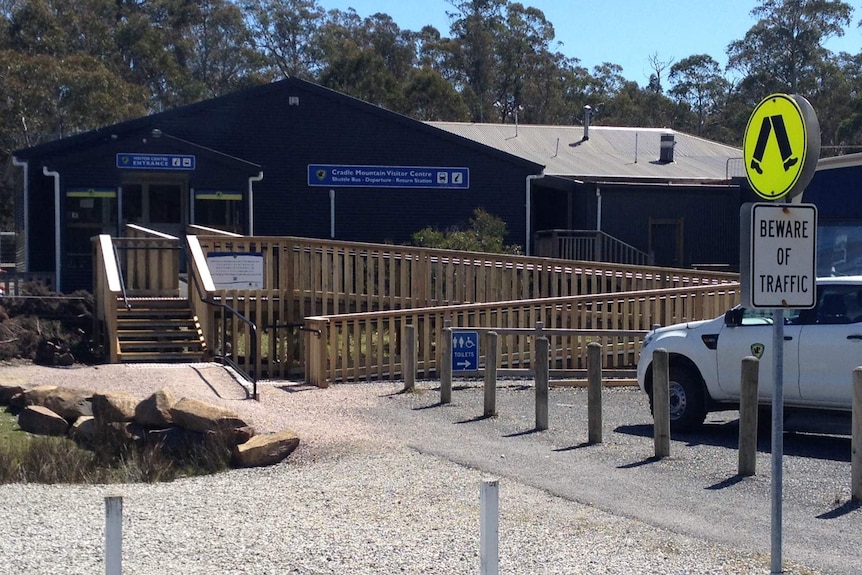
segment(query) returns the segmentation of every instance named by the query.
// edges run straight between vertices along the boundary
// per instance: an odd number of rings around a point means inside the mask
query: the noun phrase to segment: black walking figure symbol
[[[773,129],[779,146],[785,172],[798,162],[798,158],[792,157],[793,154],[783,119],[783,115],[772,115],[774,116],[764,117],[762,123],[758,138],[751,163],[751,168],[755,170],[758,174],[763,175],[760,165],[770,135]]]

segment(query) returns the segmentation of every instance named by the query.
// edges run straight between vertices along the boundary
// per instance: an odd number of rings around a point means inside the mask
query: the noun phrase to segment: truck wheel
[[[689,431],[697,428],[703,424],[706,414],[705,394],[702,379],[689,368],[671,366],[669,376],[669,399],[670,423],[672,431]],[[653,412],[653,404],[654,394],[650,393],[650,407]]]

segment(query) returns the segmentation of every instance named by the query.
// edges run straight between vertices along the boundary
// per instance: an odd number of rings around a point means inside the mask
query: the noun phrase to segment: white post
[[[106,575],[121,575],[122,571],[122,497],[118,496],[110,496],[105,498],[106,521],[105,544],[105,555]]]
[[[499,479],[483,479],[481,484],[480,499],[481,514],[480,529],[480,575],[499,575],[499,555],[498,551],[499,529]]]
[[[852,373],[852,413],[851,418],[852,424],[851,447],[851,493],[853,502],[862,500],[862,367],[856,367]]]

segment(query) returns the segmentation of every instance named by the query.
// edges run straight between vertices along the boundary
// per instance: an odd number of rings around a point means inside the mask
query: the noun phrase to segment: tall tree
[[[696,135],[703,136],[707,131],[707,122],[710,117],[717,116],[724,105],[730,84],[722,75],[720,65],[710,56],[706,54],[700,54],[687,57],[671,66],[669,74],[669,80],[673,85],[669,92],[674,99],[689,106],[696,118]]]
[[[737,70],[747,77],[744,84],[752,94],[760,93],[761,97],[775,91],[810,95],[816,88],[816,69],[826,56],[828,51],[822,45],[830,37],[843,35],[845,27],[849,25],[853,8],[845,2],[838,0],[760,0],[759,4],[750,13],[759,20],[746,33],[743,39],[732,42],[727,49],[729,68]]]
[[[242,0],[241,6],[249,21],[258,48],[265,56],[281,77],[296,77],[308,80],[314,79],[319,73],[322,66],[320,48],[320,30],[324,23],[325,11],[316,0]]]

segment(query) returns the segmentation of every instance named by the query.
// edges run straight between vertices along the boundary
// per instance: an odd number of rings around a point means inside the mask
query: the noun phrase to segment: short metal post
[[[536,430],[547,430],[549,426],[548,421],[549,416],[548,412],[549,392],[549,340],[545,337],[538,337],[535,343],[535,382],[536,394],[535,408],[536,416]]]
[[[498,333],[491,331],[486,334],[486,360],[484,382],[484,417],[491,417],[496,415],[496,395],[497,377],[498,359],[497,355],[498,345]]]
[[[106,525],[105,538],[105,557],[106,575],[121,575],[122,571],[122,514],[123,504],[122,497],[118,496],[110,496],[105,498]]]
[[[440,404],[449,404],[452,400],[452,379],[453,375],[452,371],[453,353],[452,341],[453,337],[453,328],[449,327],[444,327],[442,334],[442,345],[443,351],[442,356],[440,392]]]
[[[603,439],[602,406],[602,345],[597,342],[592,342],[587,346],[588,382],[588,442],[592,444],[602,443]]]
[[[403,326],[402,343],[402,373],[404,380],[404,392],[411,392],[415,390],[416,368],[417,361],[416,348],[416,333],[415,326],[409,324]]]
[[[483,479],[481,484],[480,499],[480,575],[499,575],[499,553],[498,549],[499,537],[499,479]]]
[[[759,361],[757,357],[749,356],[742,359],[741,368],[741,384],[738,458],[738,475],[743,476],[752,476],[756,474],[756,460],[758,413],[758,377]]]
[[[852,500],[857,501],[862,501],[862,367],[857,367],[853,372],[852,413],[851,461],[851,492]]]
[[[668,353],[666,349],[655,349],[653,356],[653,408],[655,457],[661,458],[670,456],[670,430],[669,397],[669,368]]]

